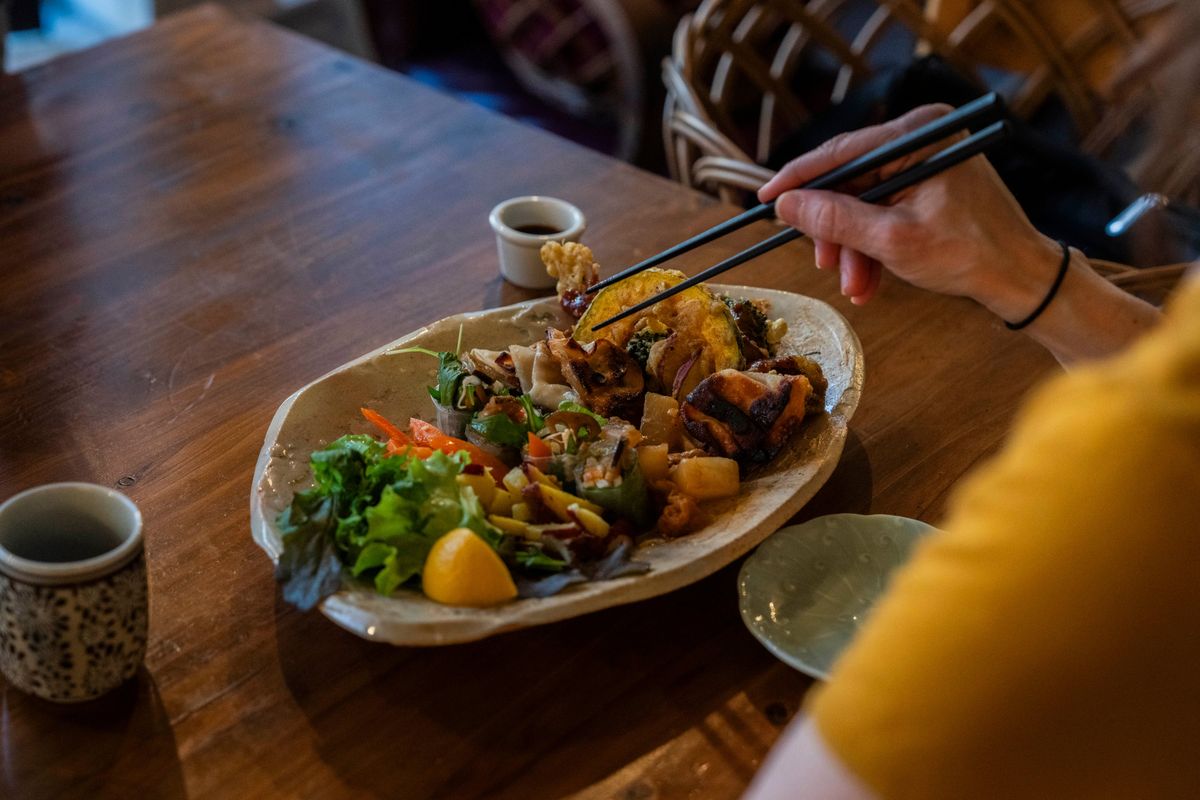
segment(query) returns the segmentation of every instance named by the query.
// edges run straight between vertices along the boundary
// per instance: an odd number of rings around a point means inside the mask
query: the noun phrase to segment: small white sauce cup
[[[552,241],[578,241],[586,228],[585,216],[577,207],[560,199],[534,195],[514,198],[501,202],[489,214],[489,223],[496,234],[501,275],[508,281],[520,287],[531,289],[547,289],[555,286],[557,280],[548,274],[540,258],[540,250],[543,244]],[[550,229],[540,233],[520,229],[538,226]]]

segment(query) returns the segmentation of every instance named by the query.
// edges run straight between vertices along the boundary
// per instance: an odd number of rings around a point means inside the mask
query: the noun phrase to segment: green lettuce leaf
[[[579,403],[565,400],[558,405],[558,410],[581,413],[591,417],[601,426],[607,425],[608,419],[596,413],[587,407]]]
[[[528,427],[517,422],[504,413],[495,413],[485,417],[475,416],[470,423],[469,427],[488,441],[502,447],[511,447],[519,449],[528,441]]]
[[[298,494],[277,519],[284,546],[277,573],[287,600],[306,610],[341,587],[343,564],[356,577],[372,580],[380,593],[387,594],[419,575],[430,549],[440,536],[457,527],[468,527],[497,548],[505,537],[489,523],[476,494],[468,487],[460,487],[455,479],[469,460],[465,453],[448,454],[436,452],[424,460],[402,456],[386,456],[386,447],[367,436],[344,436],[311,456],[315,488]]]
[[[283,539],[284,546],[276,567],[276,579],[282,584],[283,598],[305,612],[310,609],[326,596],[337,591],[341,584],[342,563],[337,555],[331,534],[336,525],[334,498],[322,495],[318,489],[297,494],[292,505],[281,514],[278,523]]]

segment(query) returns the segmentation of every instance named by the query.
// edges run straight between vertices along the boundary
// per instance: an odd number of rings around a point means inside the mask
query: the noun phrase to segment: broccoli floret
[[[630,356],[634,358],[642,369],[646,369],[651,347],[657,341],[667,338],[669,331],[652,331],[648,327],[634,333],[626,345],[626,349]]]

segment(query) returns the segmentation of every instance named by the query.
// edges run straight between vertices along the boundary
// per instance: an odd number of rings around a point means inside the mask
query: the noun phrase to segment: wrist
[[[1053,285],[1062,260],[1062,248],[1058,242],[1038,233],[1022,247],[1013,252],[1005,268],[991,281],[979,287],[972,295],[974,299],[1002,320],[1012,323],[1025,319],[1040,305]]]

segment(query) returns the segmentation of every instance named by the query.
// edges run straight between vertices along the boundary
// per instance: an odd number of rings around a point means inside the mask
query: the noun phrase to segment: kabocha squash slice
[[[682,341],[694,344],[700,348],[700,357],[693,369],[701,377],[726,368],[736,369],[741,366],[742,358],[737,328],[729,309],[722,300],[702,285],[691,287],[637,314],[594,332],[592,327],[637,303],[684,280],[687,276],[677,271],[651,268],[600,291],[592,301],[577,324],[573,334],[576,341],[586,343],[604,337],[624,348],[643,319],[654,319],[678,335]]]

